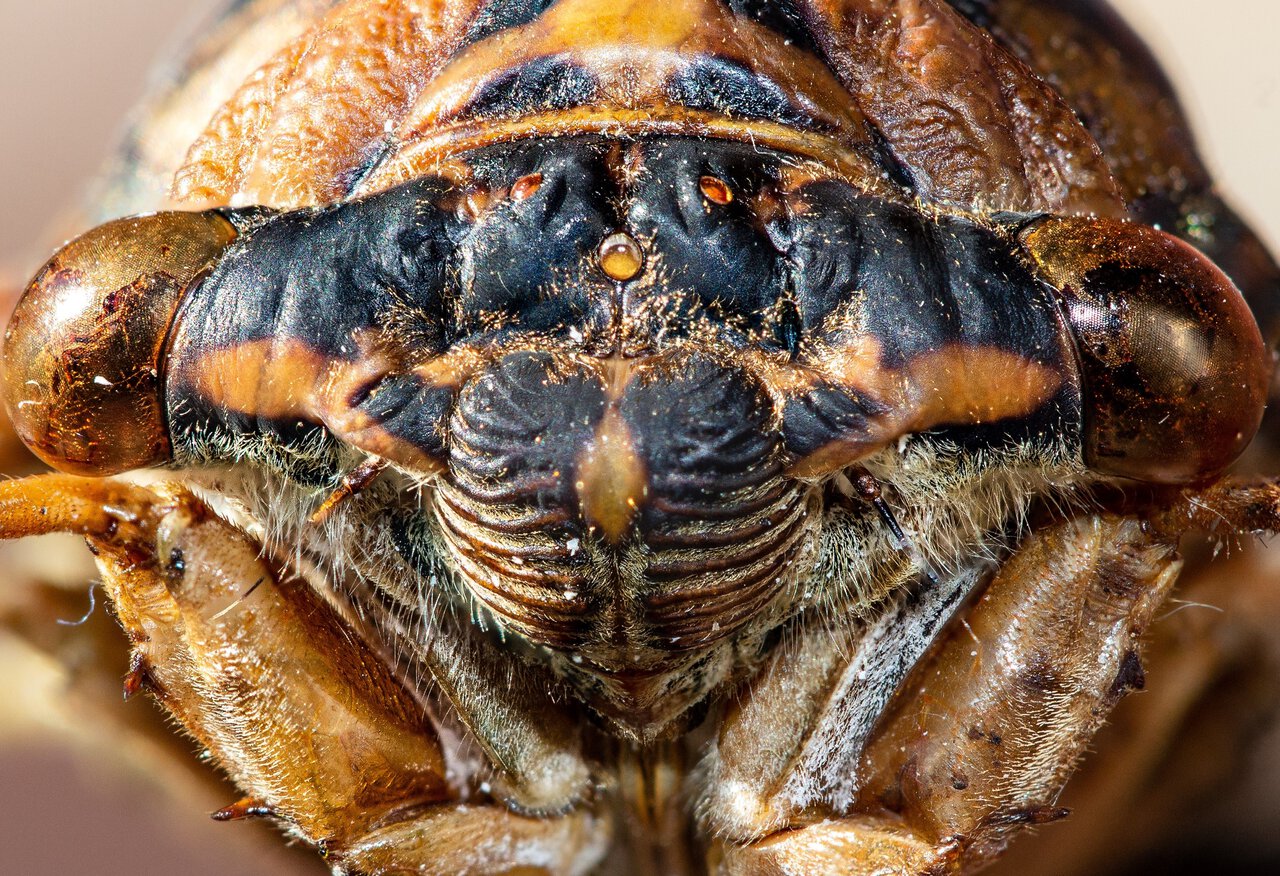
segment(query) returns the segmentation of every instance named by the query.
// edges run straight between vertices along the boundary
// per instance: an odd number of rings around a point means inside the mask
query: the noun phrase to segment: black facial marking
[[[950,292],[949,263],[941,252],[936,227],[907,207],[855,195],[845,186],[819,183],[800,192],[806,209],[797,215],[791,228],[793,279],[807,327],[848,303],[857,303],[855,333],[869,333],[884,346],[884,365],[899,368],[917,354],[930,352],[946,340],[960,341],[958,307]],[[834,327],[833,342],[845,329]],[[833,241],[850,247],[845,251]]]
[[[566,508],[577,501],[569,475],[604,411],[602,377],[576,357],[650,357],[678,343],[718,338],[734,347],[755,346],[811,369],[813,351],[872,343],[877,355],[866,367],[898,370],[949,346],[1001,350],[1060,371],[1066,368],[1054,303],[1017,258],[1012,237],[959,218],[925,216],[908,207],[866,196],[842,181],[817,181],[784,192],[778,157],[747,145],[685,138],[647,139],[620,146],[586,137],[499,145],[467,155],[474,176],[465,192],[437,180],[421,180],[361,201],[254,220],[205,283],[189,294],[172,362],[253,341],[301,341],[319,363],[366,362],[370,340],[408,361],[423,362],[461,343],[482,351],[516,339],[528,351],[479,368],[456,401],[454,385],[435,386],[405,367],[365,386],[363,395],[347,399],[385,438],[451,464],[458,475],[536,504]],[[730,480],[820,450],[827,444],[884,428],[884,407],[848,386],[823,385],[785,400],[777,412],[749,375],[731,363],[692,358],[688,374],[649,375],[615,389],[656,496],[710,510],[715,492],[737,489]],[[168,398],[174,435],[222,429],[226,435],[269,438],[284,459],[318,437],[316,424],[219,410],[177,381],[169,381]],[[953,440],[966,447],[1005,444],[1019,436],[1048,436],[1078,409],[1078,397],[1068,394],[1018,423],[954,429]],[[632,280],[612,281],[599,264],[600,243],[620,231],[644,248],[644,267]],[[568,345],[569,359],[544,360],[539,341]],[[512,183],[535,174],[539,183],[511,197]]]
[[[666,519],[672,505],[680,506],[689,516],[693,507],[711,513],[732,492],[760,484],[777,473],[776,440],[768,426],[772,406],[756,382],[745,372],[700,355],[681,362],[669,373],[643,380],[629,387],[622,401],[622,413],[632,432],[651,477],[652,494],[660,499],[645,511],[650,527]]]
[[[575,504],[574,477],[584,448],[592,441],[606,411],[605,389],[596,373],[584,367],[556,363],[548,353],[524,352],[507,356],[469,383],[458,400],[451,425],[451,464],[467,490],[501,496],[501,501],[544,508]],[[632,380],[623,392],[618,406],[643,469],[652,474],[652,496],[660,499],[652,513],[661,518],[672,503],[681,507],[703,506],[710,511],[728,493],[758,485],[777,473],[776,440],[767,429],[771,405],[761,388],[745,373],[701,355],[657,368]]]
[[[856,277],[862,257],[862,227],[848,211],[852,192],[844,184],[833,181],[823,181],[806,186],[794,201],[792,220],[786,230],[787,266],[803,331],[813,331],[857,292]]]
[[[527,174],[540,173],[543,180],[535,193],[522,201],[505,201],[480,218],[459,249],[457,270],[460,286],[455,317],[462,337],[506,323],[527,330],[560,330],[591,318],[591,309],[608,303],[600,297],[613,287],[594,267],[594,256],[601,241],[616,225],[611,205],[616,198],[599,149],[584,141],[562,141],[556,149],[536,148],[525,151],[497,153],[477,166],[477,174],[492,185],[506,185]]]
[[[805,331],[819,331],[825,317],[853,306],[854,331],[868,333],[883,346],[885,367],[897,367],[949,344],[968,344],[1008,349],[1032,361],[1057,364],[1061,354],[1052,301],[1016,256],[1014,247],[1002,236],[962,218],[929,219],[906,207],[858,195],[842,183],[818,182],[800,189],[788,232],[788,263]],[[838,344],[842,327],[834,326],[837,335],[825,338]]]
[[[462,230],[452,211],[437,207],[449,187],[437,179],[424,179],[362,201],[319,210],[306,210],[269,219],[239,238],[209,277],[188,298],[181,318],[194,344],[203,350],[219,349],[254,340],[296,338],[315,349],[341,358],[354,353],[352,330],[379,326],[388,308],[409,306],[439,329],[446,256]]]
[[[780,341],[793,361],[798,354],[803,332],[803,325],[797,304],[793,296],[789,295],[781,299],[779,306],[780,312],[777,329]]]
[[[780,35],[787,42],[821,57],[821,53],[807,24],[801,8],[802,4],[796,0],[720,0],[736,14],[749,18]]]
[[[485,84],[461,113],[464,118],[508,117],[530,112],[567,109],[591,103],[596,98],[598,88],[594,75],[567,58],[545,57],[533,60],[521,66],[505,70],[496,78]]]
[[[446,458],[447,424],[454,400],[454,392],[452,388],[429,385],[413,374],[393,376],[372,389],[365,398],[358,400],[356,407],[378,423],[389,433],[406,440],[432,459],[442,461]]]
[[[948,425],[935,428],[930,433],[933,438],[943,440],[965,458],[974,459],[979,454],[988,453],[994,449],[1021,446],[1052,448],[1060,446],[1078,447],[1082,439],[1081,432],[1082,403],[1078,386],[1074,383],[1066,383],[1054,397],[1026,416],[1008,418],[992,423],[973,425]]]
[[[627,222],[640,239],[650,241],[667,288],[688,291],[687,305],[707,308],[725,318],[738,320],[752,328],[760,328],[784,289],[781,257],[752,208],[751,194],[767,181],[769,171],[748,147],[725,148],[689,140],[654,143],[644,154],[644,172],[631,190]],[[738,195],[728,204],[711,204],[700,190],[698,180],[705,174],[725,180]]]
[[[813,453],[842,436],[856,436],[867,433],[871,419],[889,413],[887,408],[861,395],[828,385],[820,385],[788,402],[783,412],[783,432],[786,450],[791,459],[799,459]]]
[[[605,409],[604,388],[594,374],[586,370],[558,368],[549,354],[529,351],[507,356],[472,382],[461,392],[450,426],[452,467],[464,489],[495,501],[547,508],[572,506],[576,503],[573,474],[580,451],[591,439]]]
[[[535,20],[557,0],[490,0],[473,20],[460,50],[503,30],[519,27]]]
[[[811,182],[789,196],[791,208],[786,227],[778,232],[805,337],[836,348],[872,341],[878,353],[878,368],[906,369],[914,362],[949,347],[1004,351],[1062,374],[1072,373],[1053,299],[1017,257],[1009,236],[957,217],[928,218],[904,206],[865,197],[838,181]],[[831,442],[866,433],[870,419],[890,412],[843,386],[817,388],[787,403],[783,428],[788,453],[799,459]],[[937,431],[950,442],[971,450],[1031,443],[1050,447],[1058,440],[1077,441],[1081,414],[1079,393],[1069,379],[1052,399],[1027,415],[978,426],[940,426]]]
[[[461,234],[461,223],[449,208],[450,186],[437,179],[422,179],[367,199],[331,207],[266,217],[256,214],[213,272],[189,293],[180,314],[168,358],[169,374],[200,373],[202,356],[255,342],[298,343],[317,356],[352,362],[364,355],[357,338],[385,334],[398,322],[410,327],[395,339],[400,348],[425,354],[442,352],[446,343],[445,306],[447,256]],[[324,483],[332,476],[331,441],[316,423],[291,417],[279,419],[252,411],[233,411],[211,402],[181,378],[166,379],[166,409],[176,448],[194,456],[218,455],[256,435],[261,459],[303,483]]]
[[[790,101],[785,91],[775,83],[728,59],[710,56],[696,58],[667,82],[667,96],[673,101],[694,110],[701,110],[743,119],[759,119],[799,127],[811,127],[814,121]]]

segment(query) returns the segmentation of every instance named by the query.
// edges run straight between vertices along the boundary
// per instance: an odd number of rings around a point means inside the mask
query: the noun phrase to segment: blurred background
[[[218,825],[200,816],[235,799],[231,787],[218,788],[182,766],[163,772],[157,784],[112,766],[111,725],[114,720],[155,722],[154,708],[143,699],[129,704],[103,704],[103,727],[81,722],[55,729],[91,743],[72,756],[47,724],[24,723],[16,706],[65,681],[29,663],[16,672],[0,646],[0,765],[0,870],[26,876],[85,873],[129,876],[322,873],[325,868],[312,854],[290,854],[268,831],[249,824]],[[0,213],[0,281],[21,282],[59,242],[57,215],[73,207],[121,132],[125,116],[144,91],[152,64],[193,31],[218,3],[211,0],[0,0],[0,178],[5,196]],[[1115,0],[1115,4],[1153,45],[1182,94],[1208,160],[1226,193],[1274,247],[1280,244],[1280,59],[1280,3],[1270,0]],[[197,803],[177,808],[159,792],[161,784],[188,785]],[[53,542],[34,551],[74,554],[76,546]],[[1280,829],[1280,811],[1253,813]],[[77,617],[88,605],[87,596],[63,616]],[[1257,772],[1280,777],[1280,757],[1272,757],[1271,769]],[[95,622],[107,624],[100,608]],[[157,760],[170,755],[157,747]]]

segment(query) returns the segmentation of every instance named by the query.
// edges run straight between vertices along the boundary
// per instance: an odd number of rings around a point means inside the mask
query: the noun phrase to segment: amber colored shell
[[[813,2],[807,46],[734,12],[721,0],[673,0],[669,2],[562,0],[532,21],[508,28],[484,27],[493,13],[482,2],[430,3],[405,0],[350,0],[336,4],[299,4],[293,13],[311,14],[306,28],[288,17],[275,26],[280,45],[273,55],[232,89],[189,151],[172,187],[173,200],[191,206],[256,203],[288,209],[366,194],[450,165],[450,154],[503,139],[592,132],[708,135],[744,140],[817,158],[842,169],[867,189],[879,188],[901,168],[909,168],[912,192],[927,201],[964,209],[1118,213],[1123,209],[1114,180],[1097,145],[1062,98],[941,0]],[[670,91],[671,76],[711,57],[732,61],[806,111],[809,123],[798,127],[761,119],[734,119],[685,107]],[[571,108],[476,118],[471,101],[489,84],[549,58],[584,72],[600,84],[593,98]],[[280,3],[257,3],[241,15],[275,23]],[[232,78],[225,70],[216,84],[226,90]],[[265,26],[245,30],[259,41]]]

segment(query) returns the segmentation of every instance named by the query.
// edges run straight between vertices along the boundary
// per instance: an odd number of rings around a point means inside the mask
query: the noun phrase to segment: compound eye
[[[1147,226],[1106,219],[1056,218],[1039,223],[1024,233],[1023,242],[1044,279],[1055,287],[1074,338],[1081,371],[1085,410],[1085,462],[1094,471],[1155,483],[1176,484],[1209,480],[1235,460],[1256,433],[1262,417],[1270,374],[1270,360],[1251,311],[1232,282],[1205,256],[1176,238]]]
[[[56,469],[79,475],[104,476],[169,461],[171,448],[163,403],[163,354],[170,326],[187,289],[214,264],[237,234],[233,225],[221,214],[167,212],[118,220],[99,226],[63,247],[30,282],[10,321],[4,344],[4,393],[9,415],[19,436],[36,455]]]

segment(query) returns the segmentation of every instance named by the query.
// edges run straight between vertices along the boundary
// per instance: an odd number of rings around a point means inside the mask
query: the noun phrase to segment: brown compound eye
[[[63,247],[30,282],[10,321],[4,344],[4,393],[9,415],[19,436],[33,452],[52,467],[75,475],[104,476],[168,461],[171,449],[163,402],[163,354],[170,326],[186,291],[220,256],[237,235],[235,227],[222,214],[167,212],[112,221],[90,231]]]
[[[1056,288],[1075,341],[1082,376],[1085,411],[1085,463],[1098,472],[1157,483],[1187,483],[1209,479],[1231,464],[1255,435],[1263,414],[1271,364],[1253,315],[1235,286],[1209,259],[1182,241],[1148,226],[1104,219],[1056,218],[1039,223],[1024,233],[1023,242],[1045,280]]]

